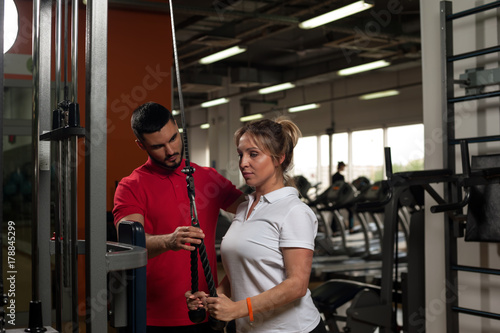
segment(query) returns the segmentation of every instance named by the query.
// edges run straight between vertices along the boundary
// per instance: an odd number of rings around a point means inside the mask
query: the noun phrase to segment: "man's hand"
[[[167,235],[167,249],[170,250],[177,251],[182,249],[192,251],[196,249],[196,247],[190,244],[195,244],[199,245],[205,236],[201,229],[197,227],[189,226],[183,226],[181,227],[177,227],[175,231],[171,234]]]

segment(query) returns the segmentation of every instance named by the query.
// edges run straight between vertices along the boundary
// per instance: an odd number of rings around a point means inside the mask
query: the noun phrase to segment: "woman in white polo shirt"
[[[288,119],[279,118],[274,121],[266,119],[248,123],[235,133],[235,139],[239,156],[239,167],[247,185],[255,188],[255,192],[248,196],[248,200],[239,206],[234,219],[221,244],[221,255],[226,275],[217,289],[218,297],[207,297],[198,293],[194,296],[187,292],[189,308],[206,307],[211,316],[222,321],[236,320],[237,333],[252,332],[320,333],[326,330],[319,313],[313,303],[308,287],[314,248],[314,241],[317,231],[317,220],[312,210],[299,199],[298,193],[287,173],[292,164],[294,148],[301,133],[298,127]]]

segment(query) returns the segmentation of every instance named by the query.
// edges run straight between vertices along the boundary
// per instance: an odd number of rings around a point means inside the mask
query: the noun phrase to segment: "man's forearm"
[[[146,246],[148,253],[148,259],[154,258],[155,257],[169,250],[170,250],[169,245],[168,246],[169,242],[170,235],[154,235],[146,234],[145,241],[146,239]]]

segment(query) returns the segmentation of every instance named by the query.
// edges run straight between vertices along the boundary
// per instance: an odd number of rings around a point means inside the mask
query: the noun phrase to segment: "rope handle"
[[[181,171],[186,174],[187,190],[190,203],[191,225],[199,228],[199,224],[195,201],[195,189],[193,175],[195,170],[190,164],[187,130],[186,126],[184,105],[181,85],[177,51],[174,18],[172,0],[169,0],[169,6],[171,17],[171,25],[175,70],[176,72],[180,111],[181,115],[183,132],[185,159],[185,168]],[[198,277],[197,262],[198,264],[197,252],[199,251],[205,277],[209,291],[211,297],[217,297],[216,290],[209,262],[206,253],[206,248],[203,241],[191,253],[191,267],[192,293],[198,291]],[[198,323],[204,320],[206,316],[205,309],[189,310],[189,317],[192,322]],[[226,324],[225,322],[208,317],[211,324],[212,329],[217,330],[223,330]]]

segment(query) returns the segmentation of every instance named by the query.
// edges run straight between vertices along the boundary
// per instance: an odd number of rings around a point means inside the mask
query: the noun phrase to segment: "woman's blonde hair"
[[[293,150],[296,145],[301,134],[300,130],[297,125],[287,118],[282,115],[274,120],[266,119],[256,120],[246,124],[235,132],[234,137],[237,147],[241,137],[246,133],[250,134],[254,139],[261,150],[270,155],[273,161],[279,162],[281,157],[286,156],[280,165],[280,169],[285,185],[294,186],[293,179],[287,173],[293,166]]]

